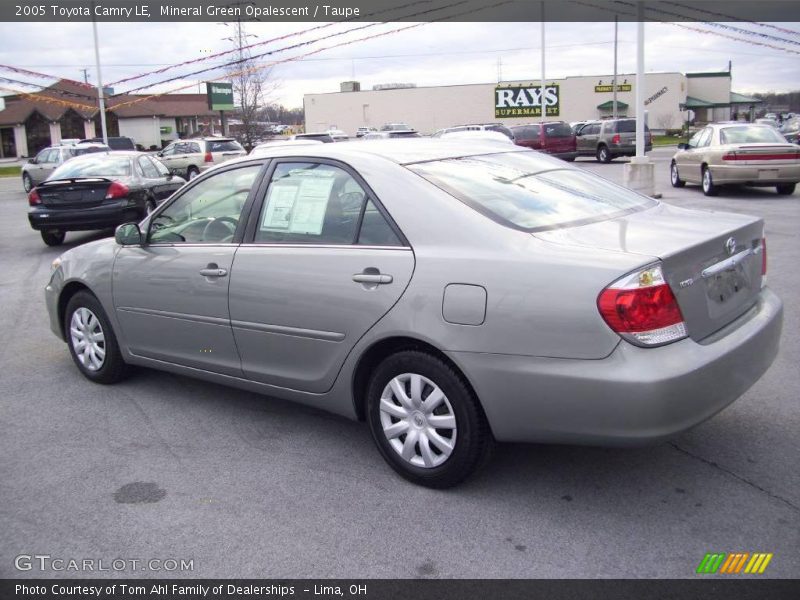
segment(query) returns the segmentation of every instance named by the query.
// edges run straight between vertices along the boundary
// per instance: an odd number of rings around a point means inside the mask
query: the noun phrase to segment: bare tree
[[[674,114],[670,112],[671,113],[664,113],[658,116],[656,123],[660,129],[667,130],[671,129],[673,127],[674,119]]]
[[[238,49],[238,61],[228,69],[238,109],[236,117],[243,123],[237,129],[237,136],[244,145],[249,148],[255,145],[266,132],[265,123],[268,119],[267,107],[271,96],[275,94],[279,86],[278,82],[272,79],[272,68],[261,68],[257,60],[253,59],[250,50],[246,45],[247,39],[254,36],[247,33],[241,20],[229,24],[233,29],[233,35],[226,39],[232,42]]]

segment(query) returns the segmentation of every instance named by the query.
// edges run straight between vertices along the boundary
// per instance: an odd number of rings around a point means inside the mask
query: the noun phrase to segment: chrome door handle
[[[393,276],[386,274],[374,274],[360,273],[352,275],[352,280],[357,283],[380,284],[388,284],[393,282]]]
[[[220,268],[205,268],[198,271],[202,276],[209,277],[223,277],[227,275],[227,270]]]

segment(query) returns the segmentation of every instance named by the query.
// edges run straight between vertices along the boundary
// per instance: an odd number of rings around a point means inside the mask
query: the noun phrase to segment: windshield
[[[750,125],[742,126],[728,127],[721,129],[720,136],[721,144],[769,143],[786,143],[786,141],[773,127],[765,126]]]
[[[457,198],[474,209],[502,224],[527,231],[533,231],[577,225],[612,218],[656,205],[655,201],[584,171],[554,167],[554,163],[542,161],[537,153],[513,152],[434,161],[409,165],[410,169]]]
[[[109,155],[105,155],[94,157],[89,154],[87,159],[77,159],[68,161],[58,168],[53,173],[48,179],[56,179],[86,177],[123,177],[130,176],[131,172],[130,161],[128,157],[116,157]]]

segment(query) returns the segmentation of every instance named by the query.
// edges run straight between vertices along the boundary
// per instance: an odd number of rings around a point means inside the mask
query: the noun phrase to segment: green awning
[[[707,101],[689,96],[686,98],[685,107],[690,109],[699,108],[710,108],[715,106],[715,104]]]
[[[596,106],[600,110],[613,110],[614,104],[614,100],[610,100]],[[617,109],[624,109],[628,108],[628,104],[621,101],[617,101]]]
[[[730,92],[730,104],[759,104],[763,102],[763,100],[754,97],[750,97],[745,95],[733,92]]]

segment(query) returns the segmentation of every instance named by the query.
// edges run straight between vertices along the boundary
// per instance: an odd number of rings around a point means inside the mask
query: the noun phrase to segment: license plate
[[[758,179],[776,179],[778,176],[778,169],[758,169]]]

